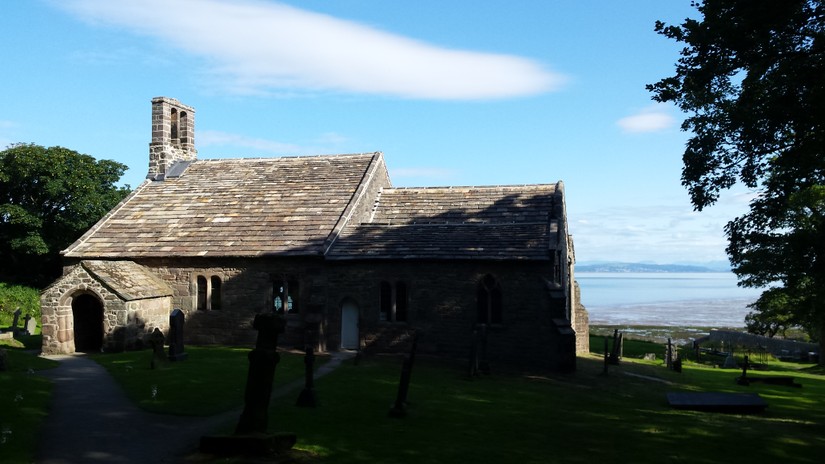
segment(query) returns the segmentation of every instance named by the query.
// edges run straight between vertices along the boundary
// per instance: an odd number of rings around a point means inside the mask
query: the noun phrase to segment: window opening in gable
[[[211,286],[211,296],[210,301],[211,305],[209,309],[216,310],[220,310],[222,307],[222,283],[220,277],[216,276],[212,276],[210,280]]]
[[[404,282],[397,282],[394,286],[389,282],[385,281],[381,281],[379,285],[379,321],[403,322],[407,321],[408,303],[408,296],[407,287]]]
[[[300,309],[299,290],[299,284],[297,280],[288,280],[284,281],[277,281],[273,282],[273,311],[282,314],[298,314]]]
[[[477,287],[477,322],[487,324],[498,324],[502,323],[502,294],[500,284],[493,276],[488,274],[482,278]]]

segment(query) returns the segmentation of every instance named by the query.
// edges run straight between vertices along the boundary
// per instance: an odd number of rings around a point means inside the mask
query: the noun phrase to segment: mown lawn
[[[249,363],[247,357],[250,347],[191,346],[185,347],[188,357],[185,361],[169,362],[154,369],[150,367],[152,352],[148,350],[109,354],[92,355],[92,359],[102,365],[124,389],[128,397],[142,409],[152,412],[176,415],[207,416],[243,406],[243,397]],[[276,371],[274,388],[294,380],[303,378],[304,367],[302,355],[282,352]]]
[[[682,374],[669,371],[656,361],[626,360],[603,376],[600,356],[579,357],[579,370],[575,374],[538,376],[503,374],[467,379],[462,368],[420,358],[411,377],[409,416],[401,420],[387,416],[396,393],[401,364],[395,359],[376,359],[356,365],[346,364],[316,384],[320,405],[317,409],[296,408],[292,397],[276,400],[269,416],[274,430],[296,432],[299,438],[297,454],[325,463],[434,463],[499,462],[532,463],[677,462],[693,463],[820,462],[825,448],[825,376],[799,371],[792,373],[804,387],[800,389],[767,385],[737,386],[734,380],[740,372],[687,363]],[[766,413],[755,415],[737,415],[671,410],[665,396],[668,391],[708,391],[757,392],[770,404]],[[789,375],[786,371],[757,375]],[[628,372],[652,378],[629,377]]]
[[[633,359],[626,350],[623,362],[602,376],[602,358],[596,354],[579,358],[576,374],[522,374],[493,367],[493,374],[469,379],[464,364],[419,356],[412,374],[407,418],[397,419],[388,414],[396,395],[401,364],[396,356],[379,356],[359,362],[347,361],[333,373],[315,381],[319,406],[313,409],[295,407],[298,389],[273,401],[270,416],[271,431],[295,431],[299,440],[293,455],[301,463],[436,463],[493,462],[542,463],[678,462],[693,463],[820,462],[825,446],[825,372],[796,364],[770,363],[771,372],[751,372],[755,375],[792,375],[803,385],[801,389],[760,384],[743,387],[733,381],[741,372],[686,361],[682,374],[665,369],[660,361]],[[150,370],[148,351],[102,355],[93,357],[110,371],[137,405],[156,412],[209,415],[241,406],[246,377],[248,348],[188,346],[189,360]],[[28,370],[49,366],[49,361],[10,349],[12,371],[0,374],[0,420],[6,441],[0,445],[0,462],[31,462],[39,423],[44,419],[51,384]],[[733,415],[672,410],[664,396],[671,391],[757,392],[770,404],[765,414]],[[303,357],[284,352],[276,373],[276,387],[303,377]],[[661,345],[629,344],[632,352],[661,352]],[[207,458],[197,462],[245,462]]]
[[[36,371],[55,367],[57,363],[25,352],[26,345],[16,340],[7,340],[0,344],[0,349],[6,349],[10,369],[0,373],[0,462],[14,463],[19,462],[32,462],[37,439],[37,433],[43,420],[47,417],[47,407],[53,386],[49,380],[36,375]],[[31,338],[39,341],[39,336]]]

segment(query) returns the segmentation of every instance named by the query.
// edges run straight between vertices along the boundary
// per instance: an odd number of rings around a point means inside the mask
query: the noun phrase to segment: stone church
[[[487,356],[490,362],[527,364],[561,370],[574,369],[576,353],[588,351],[588,319],[574,279],[574,247],[568,231],[563,183],[509,186],[393,188],[382,153],[274,158],[196,159],[194,109],[168,97],[152,99],[152,132],[147,179],[64,252],[64,275],[42,292],[43,353],[136,349],[147,345],[147,336],[156,328],[168,333],[170,312],[179,308],[185,315],[185,342],[192,344],[250,344],[256,338],[250,323],[257,313],[275,311],[284,315],[288,326],[280,341],[287,347],[315,346],[319,350],[368,350],[379,352],[407,350],[414,332],[420,352],[467,358],[476,329],[482,324],[487,334]]]

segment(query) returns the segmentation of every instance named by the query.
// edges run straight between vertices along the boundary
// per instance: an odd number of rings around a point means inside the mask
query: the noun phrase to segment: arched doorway
[[[341,348],[354,350],[360,348],[359,339],[359,329],[358,325],[359,311],[357,304],[351,300],[347,300],[342,304],[341,323]]]
[[[82,294],[72,298],[72,310],[74,325],[74,331],[75,351],[80,352],[99,352],[103,345],[103,306],[99,299],[92,295],[88,294]]]

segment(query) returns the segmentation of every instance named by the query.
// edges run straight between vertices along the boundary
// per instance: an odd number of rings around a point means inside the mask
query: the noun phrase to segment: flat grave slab
[[[706,412],[713,412],[747,414],[764,412],[768,405],[758,394],[754,393],[697,392],[668,392],[667,397],[670,406],[676,409],[701,411]]]

